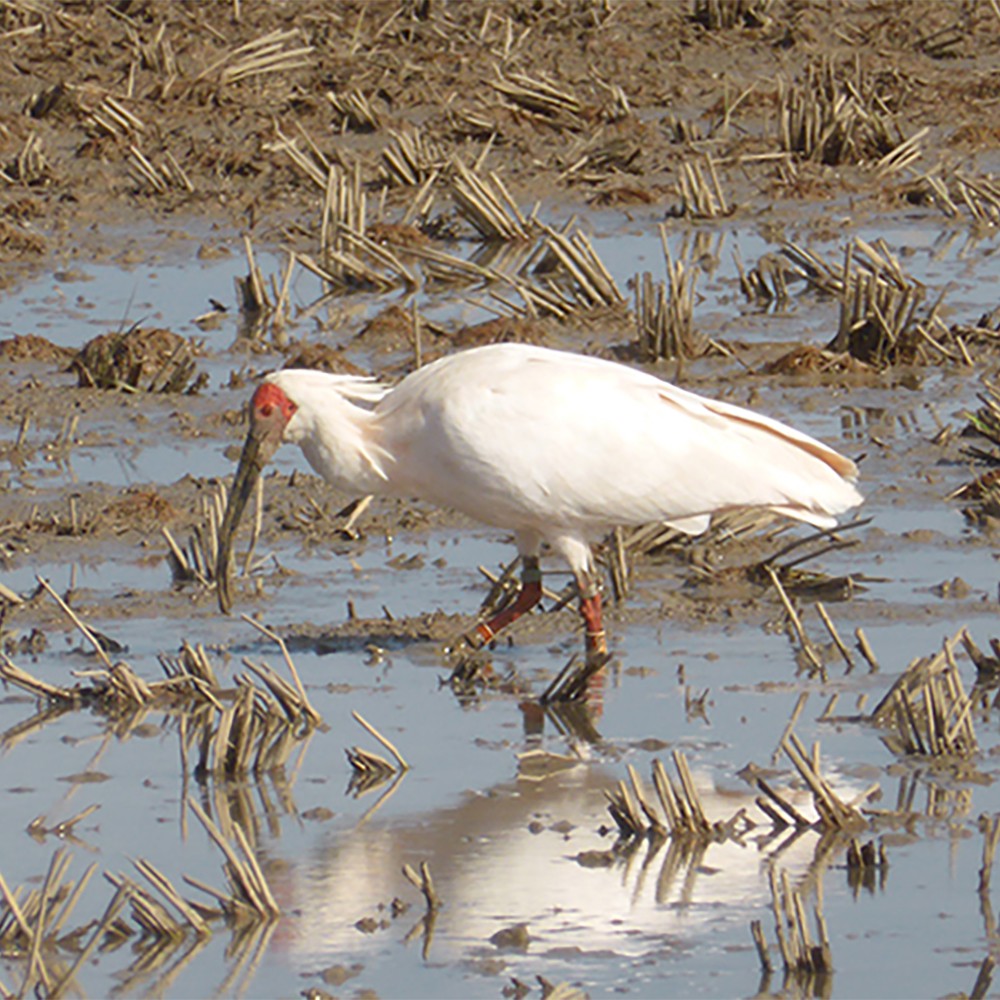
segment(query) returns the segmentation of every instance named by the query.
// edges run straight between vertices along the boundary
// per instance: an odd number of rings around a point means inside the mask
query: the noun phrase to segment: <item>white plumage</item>
[[[544,541],[567,560],[580,586],[589,631],[604,653],[598,600],[589,545],[615,526],[663,521],[693,535],[706,529],[713,514],[742,507],[767,508],[817,526],[832,527],[837,515],[860,503],[854,463],[814,439],[772,419],[684,391],[646,373],[613,362],[526,345],[498,344],[447,356],[417,370],[392,389],[371,380],[289,369],[267,376],[251,403],[251,427],[222,535],[227,547],[241,510],[237,486],[244,468],[258,469],[282,440],[298,444],[316,473],[349,492],[419,497],[513,532],[526,566],[524,604],[533,604],[539,551]],[[479,638],[488,639],[512,617],[480,628]],[[228,602],[227,586],[220,582],[220,599]]]

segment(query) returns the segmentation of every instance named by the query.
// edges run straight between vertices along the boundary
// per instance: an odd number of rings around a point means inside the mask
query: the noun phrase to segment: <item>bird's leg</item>
[[[607,657],[606,633],[603,627],[601,597],[599,585],[590,575],[577,580],[580,597],[580,612],[585,628],[585,649],[588,662],[593,662]]]
[[[542,578],[538,556],[522,556],[521,590],[515,600],[487,621],[477,625],[474,630],[465,636],[466,643],[474,649],[480,648],[491,641],[502,630],[537,605],[542,596]]]

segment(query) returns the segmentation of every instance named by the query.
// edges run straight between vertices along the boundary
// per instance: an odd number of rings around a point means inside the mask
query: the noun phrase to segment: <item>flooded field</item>
[[[0,596],[3,612],[0,712],[0,995],[325,997],[990,996],[998,941],[989,877],[1000,817],[996,525],[1000,427],[996,148],[998,20],[991,4],[928,4],[922,26],[895,4],[303,3],[5,5],[0,34],[16,57],[0,82],[18,99],[1,117]],[[515,624],[464,678],[449,652],[517,552],[507,534],[415,500],[376,500],[365,509],[314,476],[296,449],[281,449],[265,476],[258,528],[240,531],[233,615],[218,611],[212,554],[219,513],[244,435],[243,407],[261,375],[286,365],[362,371],[391,382],[438,356],[493,340],[521,340],[626,361],[690,389],[787,421],[859,462],[865,504],[831,536],[769,518],[727,519],[702,538],[620,536],[601,549],[611,662],[586,701],[544,703],[544,692],[583,643],[567,571],[546,555],[543,608]],[[644,327],[635,295],[647,273],[675,312]],[[793,119],[809,134],[810,86],[829,145],[804,149],[788,138]]]

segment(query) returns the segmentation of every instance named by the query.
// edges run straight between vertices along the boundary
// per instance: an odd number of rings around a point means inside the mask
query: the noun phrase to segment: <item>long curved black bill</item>
[[[232,606],[231,579],[233,541],[242,515],[261,472],[274,450],[266,435],[257,427],[252,426],[247,436],[230,492],[227,507],[219,531],[215,575],[219,608],[227,614]]]

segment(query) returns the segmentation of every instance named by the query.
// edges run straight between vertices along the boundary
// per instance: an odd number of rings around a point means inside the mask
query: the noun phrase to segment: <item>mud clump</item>
[[[290,369],[301,368],[318,370],[334,374],[365,376],[369,374],[346,358],[342,350],[323,343],[300,342],[291,346],[285,366]]]
[[[0,360],[12,362],[34,361],[54,363],[65,363],[74,357],[75,351],[55,344],[45,338],[35,334],[23,334],[0,341]]]
[[[87,342],[70,363],[70,370],[77,374],[79,388],[117,389],[127,388],[149,392],[178,393],[195,393],[207,383],[207,376],[197,374],[193,346],[189,340],[166,329],[137,327],[124,332],[101,335]]]

